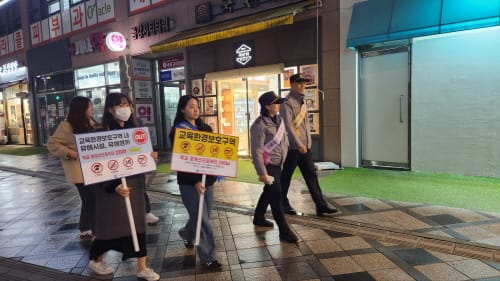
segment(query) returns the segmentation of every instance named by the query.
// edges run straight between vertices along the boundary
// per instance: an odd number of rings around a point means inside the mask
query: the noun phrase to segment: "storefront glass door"
[[[61,122],[65,119],[69,109],[69,105],[71,101],[75,96],[74,91],[65,91],[67,92],[54,93],[43,95],[38,95],[38,103],[40,107],[40,112],[39,110],[40,118],[39,128],[40,134],[40,140],[41,144],[46,145],[49,136],[53,134],[57,128],[60,122]]]
[[[170,133],[176,113],[177,109],[177,105],[182,92],[183,85],[178,82],[170,82],[162,85],[163,96],[164,100],[164,115],[163,117],[165,121],[165,126],[166,130],[165,132],[166,140],[165,138],[166,147],[169,148],[171,147],[170,140],[168,137]]]
[[[363,55],[360,65],[360,115],[361,137],[361,155],[362,165],[366,167],[375,167],[405,169],[409,169],[409,109],[408,105],[409,89],[409,73],[408,68],[409,54],[405,47],[390,53]]]
[[[260,107],[258,101],[259,96],[264,92],[272,90],[278,93],[278,75],[265,75],[243,78],[223,79],[219,80],[217,88],[219,100],[219,108],[221,109],[219,113],[220,133],[239,137],[239,141],[238,156],[250,156],[250,134],[249,129],[251,124],[260,115]]]
[[[29,102],[27,98],[23,98],[22,101],[23,110],[24,122],[25,144],[33,144],[33,136],[31,120],[31,116],[30,111]]]
[[[7,100],[8,122],[7,126],[8,128],[9,144],[25,144],[24,131],[23,121],[22,102],[21,98],[14,97]]]

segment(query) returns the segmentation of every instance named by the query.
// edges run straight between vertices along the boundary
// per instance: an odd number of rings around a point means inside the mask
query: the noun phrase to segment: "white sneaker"
[[[104,261],[98,262],[93,261],[95,260],[90,260],[89,265],[88,263],[89,268],[93,270],[96,274],[101,275],[108,275],[113,273],[113,269],[104,263]]]
[[[150,212],[146,214],[146,220],[147,224],[156,224],[159,220],[159,218],[152,213]]]
[[[160,279],[160,275],[156,273],[150,268],[145,268],[145,269],[138,273],[136,274],[137,278],[143,279],[149,281],[156,281]]]
[[[88,230],[84,231],[81,231],[80,234],[80,238],[85,239],[89,239],[93,237],[92,230]]]

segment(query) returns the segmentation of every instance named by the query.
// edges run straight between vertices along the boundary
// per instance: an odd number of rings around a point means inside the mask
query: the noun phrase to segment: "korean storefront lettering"
[[[131,28],[132,39],[136,40],[164,33],[171,31],[172,23],[169,17],[164,17],[166,18],[157,19],[147,22]]]
[[[105,34],[102,32],[92,33],[89,37],[70,43],[70,51],[71,55],[79,55],[96,52],[102,52],[106,51],[105,40]]]

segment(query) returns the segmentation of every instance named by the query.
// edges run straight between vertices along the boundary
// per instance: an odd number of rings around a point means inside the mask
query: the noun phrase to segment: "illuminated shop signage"
[[[23,66],[19,67],[12,71],[0,71],[0,84],[26,79],[27,79],[28,75],[27,67]]]
[[[159,75],[160,81],[164,82],[169,81],[176,81],[185,79],[184,66],[184,60],[182,55],[178,56],[165,58],[159,60],[159,68],[160,72]]]
[[[83,39],[74,41],[70,45],[70,54],[74,56],[97,52],[102,52],[106,51],[105,38],[105,33],[101,32],[97,32],[90,35],[90,36]]]
[[[159,66],[160,70],[165,70],[173,68],[182,67],[184,66],[184,62],[182,54],[181,56],[165,58],[159,60]]]
[[[19,63],[17,61],[13,61],[8,63],[2,64],[0,64],[0,74],[8,73],[9,72],[13,72],[17,71],[18,67],[19,67]]]
[[[254,46],[253,42],[247,42],[243,43],[238,43],[233,46],[235,46],[234,57],[235,67],[241,67],[253,65],[255,60],[254,57]]]
[[[159,19],[155,19],[141,24],[137,26],[131,27],[132,39],[136,40],[165,33],[166,33],[173,29],[175,22],[168,17],[164,17]]]
[[[124,36],[121,33],[117,32],[110,32],[106,37],[106,45],[110,50],[114,52],[118,52],[123,51],[126,47],[126,40]]]

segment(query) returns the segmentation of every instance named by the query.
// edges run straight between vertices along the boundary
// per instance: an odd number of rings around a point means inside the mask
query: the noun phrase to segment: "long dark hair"
[[[66,120],[70,123],[74,133],[78,134],[93,131],[94,129],[93,125],[96,123],[92,116],[89,118],[87,118],[86,113],[87,109],[92,106],[91,100],[88,98],[80,96],[76,96],[78,97],[73,98],[70,104],[69,108],[69,112]]]
[[[138,126],[138,122],[135,116],[134,111],[132,100],[126,95],[121,93],[111,93],[106,96],[103,115],[102,120],[102,125],[105,130],[121,129],[121,128],[110,111],[110,109],[125,102],[126,102],[131,106],[132,113],[129,119],[125,123],[123,128],[130,128]]]
[[[181,110],[185,109],[185,108],[190,100],[195,99],[199,106],[199,102],[198,100],[195,96],[191,95],[183,95],[185,96],[181,96],[178,103],[177,108],[176,114],[173,123],[173,127],[174,127],[179,123],[186,121],[186,120],[182,111]],[[200,117],[195,120],[196,125],[199,129],[204,124]],[[172,130],[169,135],[169,138],[172,140],[174,136],[175,130]]]

